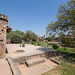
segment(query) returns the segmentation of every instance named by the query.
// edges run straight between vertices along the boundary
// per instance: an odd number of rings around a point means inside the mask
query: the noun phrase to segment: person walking
[[[25,44],[23,40],[22,48],[23,47],[25,47]]]
[[[35,43],[35,46],[37,46],[37,43]]]
[[[48,41],[46,44],[48,48]]]

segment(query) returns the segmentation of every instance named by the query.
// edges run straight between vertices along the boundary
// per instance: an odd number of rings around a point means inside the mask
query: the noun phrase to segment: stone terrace
[[[44,54],[44,53],[56,52],[56,50],[53,49],[45,48],[40,46],[34,46],[35,45],[27,44],[25,45],[25,47],[20,47],[20,44],[7,44],[7,50],[8,50],[8,54],[6,54],[6,57],[18,58],[17,57],[26,56],[27,57],[27,56],[31,56],[32,55]],[[17,51],[17,50],[20,50],[20,51]],[[23,51],[23,52],[20,52],[20,51]],[[24,51],[23,51],[24,50]],[[17,52],[16,51],[17,51]]]

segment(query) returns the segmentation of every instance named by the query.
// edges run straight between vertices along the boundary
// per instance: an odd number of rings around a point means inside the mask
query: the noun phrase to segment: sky
[[[67,2],[68,1],[70,0],[0,0],[0,14],[4,14],[8,16],[8,26],[12,28],[13,31],[18,30],[25,32],[28,30],[30,30],[37,34],[37,35],[42,36],[46,34],[46,28],[48,24],[52,21],[53,21],[57,20],[55,18],[57,14],[58,7],[63,4]]]

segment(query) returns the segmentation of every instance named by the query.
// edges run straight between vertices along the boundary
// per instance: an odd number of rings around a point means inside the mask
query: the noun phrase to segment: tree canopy
[[[7,37],[5,38],[10,39],[15,35],[17,35],[21,37],[21,38],[26,34],[24,32],[17,30],[16,31],[12,31],[9,33],[7,33]]]
[[[21,43],[22,41],[22,40],[21,36],[17,35],[13,35],[15,36],[12,36],[11,41],[13,43]]]
[[[29,30],[27,30],[23,38],[25,41],[31,41],[29,40],[36,41],[38,38],[38,36],[33,32]]]
[[[61,33],[66,34],[64,33],[70,31],[68,30],[73,30],[73,34],[71,35],[75,36],[75,0],[71,0],[69,1],[65,4],[62,4],[58,9],[58,13],[56,17],[57,21],[53,22],[52,22],[49,24],[48,25],[46,29],[48,35],[48,33],[56,34],[57,32],[57,34]]]
[[[28,41],[32,40],[33,41],[37,41],[38,37],[38,35],[37,35],[33,32],[29,30],[25,31],[27,32],[25,33],[21,31],[17,30],[16,31],[12,31],[9,33],[7,33],[7,39],[10,39],[12,43],[21,43],[22,40]]]

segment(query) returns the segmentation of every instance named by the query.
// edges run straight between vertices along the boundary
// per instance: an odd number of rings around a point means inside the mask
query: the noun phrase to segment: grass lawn
[[[40,75],[75,75],[75,52],[74,54],[70,54],[66,56],[64,56],[64,57],[59,59],[58,61],[59,61],[62,63],[59,65],[55,68],[54,69]]]

